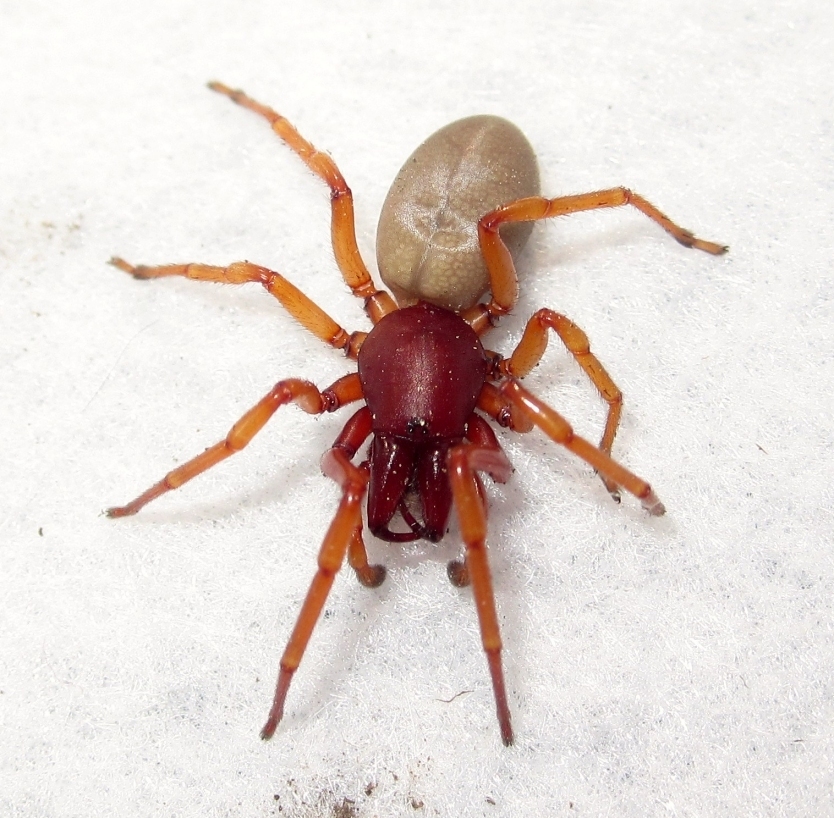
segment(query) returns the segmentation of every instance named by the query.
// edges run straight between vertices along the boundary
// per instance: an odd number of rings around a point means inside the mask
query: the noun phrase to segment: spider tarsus
[[[508,705],[499,649],[487,651],[487,657],[496,703],[496,713],[499,725],[502,741],[505,746],[511,746],[515,740],[512,728],[511,714]]]
[[[127,507],[110,507],[105,510],[105,515],[109,518],[119,518],[127,516],[130,516],[136,512]]]
[[[277,727],[278,722],[280,721],[280,717],[275,719],[271,716],[260,732],[260,738],[265,741],[270,740],[273,736]]]
[[[233,89],[218,81],[212,81],[206,84],[209,89],[227,96],[234,102],[241,105],[263,113],[260,106],[252,100],[240,89]]]
[[[713,255],[722,255],[728,252],[729,246],[725,245],[721,245],[693,237],[693,240],[690,246],[695,249],[698,249]]]
[[[144,280],[150,278],[146,273],[148,268],[145,266],[134,266],[119,257],[113,257],[107,262],[111,265],[127,273],[138,280]]]
[[[132,274],[134,267],[127,262],[123,259],[119,257],[113,256],[108,260],[108,264],[117,268],[125,272]]]
[[[665,515],[666,511],[665,507],[653,491],[650,491],[646,498],[642,499],[642,504],[645,510],[652,516],[656,516],[657,517]]]
[[[722,255],[729,251],[729,246],[715,243],[697,238],[691,231],[682,229],[680,235],[674,235],[674,237],[679,243],[688,248],[697,249],[715,255]]]
[[[207,83],[207,87],[212,90],[219,93],[228,94],[226,95],[233,93],[232,90],[222,83],[218,81],[211,81]]]
[[[280,669],[277,683],[272,705],[267,720],[260,733],[260,737],[265,741],[271,739],[275,732],[283,716],[284,710],[284,703],[295,668],[291,669],[286,668],[282,665]]]

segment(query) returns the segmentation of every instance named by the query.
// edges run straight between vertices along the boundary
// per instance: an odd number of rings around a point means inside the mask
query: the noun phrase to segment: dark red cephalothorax
[[[400,309],[383,317],[363,344],[358,355],[358,367],[365,400],[371,415],[373,438],[370,451],[370,478],[367,507],[368,529],[380,539],[399,542],[423,538],[438,542],[446,532],[453,499],[447,475],[447,457],[451,447],[461,443],[487,376],[489,362],[477,334],[456,313],[421,301],[415,306]],[[417,523],[406,505],[406,493],[413,492],[418,497],[423,523]],[[411,528],[409,532],[393,532],[389,526],[397,509]]]

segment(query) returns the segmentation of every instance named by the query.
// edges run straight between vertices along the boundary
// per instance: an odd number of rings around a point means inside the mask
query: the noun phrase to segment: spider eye
[[[418,416],[407,421],[406,426],[406,430],[409,435],[424,434],[428,431],[428,421],[424,418]]]

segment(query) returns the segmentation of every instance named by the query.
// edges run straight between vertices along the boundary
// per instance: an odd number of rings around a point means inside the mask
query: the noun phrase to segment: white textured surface
[[[79,2],[65,5],[7,1],[0,5],[0,410],[3,428],[0,521],[0,814],[12,816],[236,816],[831,815],[834,756],[832,477],[834,151],[832,147],[833,10],[812,2],[379,3]],[[343,359],[304,334],[264,292],[172,281],[137,283],[104,264],[116,252],[136,262],[255,260],[283,271],[350,329],[366,327],[359,303],[347,294],[330,259],[327,193],[257,118],[203,88],[216,77],[283,111],[318,146],[333,153],[356,195],[359,245],[371,265],[376,215],[394,172],[421,139],[455,117],[488,111],[516,121],[539,152],[544,189],[555,195],[627,183],[698,234],[733,247],[721,260],[684,250],[636,212],[593,213],[536,229],[517,313],[488,339],[506,353],[537,306],[560,308],[580,324],[627,397],[617,456],[653,482],[670,511],[664,520],[649,520],[631,500],[616,508],[589,471],[538,437],[501,437],[517,470],[509,485],[493,492],[491,545],[517,745],[501,746],[471,598],[445,581],[444,562],[458,552],[454,534],[439,547],[369,547],[390,567],[387,584],[370,592],[342,573],[289,696],[287,716],[271,744],[258,740],[281,650],[314,568],[316,549],[338,496],[317,465],[342,422],[285,409],[246,452],[128,521],[107,521],[99,510],[130,499],[170,468],[223,436],[231,423],[279,378],[303,374],[323,386],[349,369]],[[593,437],[601,427],[603,409],[565,354],[554,346],[528,383]]]

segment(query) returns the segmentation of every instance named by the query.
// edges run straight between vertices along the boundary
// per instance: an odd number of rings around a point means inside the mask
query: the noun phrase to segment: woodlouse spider
[[[520,343],[507,359],[483,347],[481,337],[517,303],[518,282],[511,254],[522,248],[535,220],[630,203],[684,245],[718,255],[727,250],[676,225],[645,199],[623,187],[552,199],[540,197],[536,158],[524,135],[513,124],[493,116],[475,116],[446,125],[417,148],[398,174],[384,204],[378,228],[377,255],[381,277],[397,299],[376,288],[360,256],[355,237],[352,193],[333,161],[308,143],[282,115],[215,81],[209,87],[266,119],[276,134],[331,188],[333,252],[346,284],[363,303],[373,330],[349,333],[279,273],[245,261],[222,267],[196,263],[136,267],[116,257],[110,263],[140,280],[173,276],[228,284],[261,283],[305,329],[358,363],[358,370],[321,390],[305,379],[281,380],[233,426],[226,438],[174,470],[130,503],[107,510],[108,517],[128,516],[244,448],[281,406],[292,402],[313,415],[363,401],[322,459],[322,471],[341,486],[341,500],[318,553],[318,568],[282,657],[273,703],[261,736],[270,739],[282,717],[286,695],[336,575],[346,557],[362,585],[376,587],[386,578],[383,565],[369,565],[363,538],[362,501],[367,497],[367,528],[386,542],[439,541],[447,531],[452,506],[456,511],[465,548],[464,560],[450,562],[447,575],[456,586],[472,585],[504,745],[513,744],[513,733],[501,661],[502,647],[486,548],[486,496],[479,472],[506,482],[512,469],[485,417],[519,433],[535,427],[594,467],[615,500],[621,489],[637,497],[652,516],[666,511],[649,484],[610,457],[622,407],[622,393],[591,351],[586,334],[564,315],[542,308],[529,320]],[[566,420],[518,383],[542,358],[552,329],[608,404],[607,418],[599,447],[576,435]],[[356,464],[353,459],[370,437],[369,453]]]

